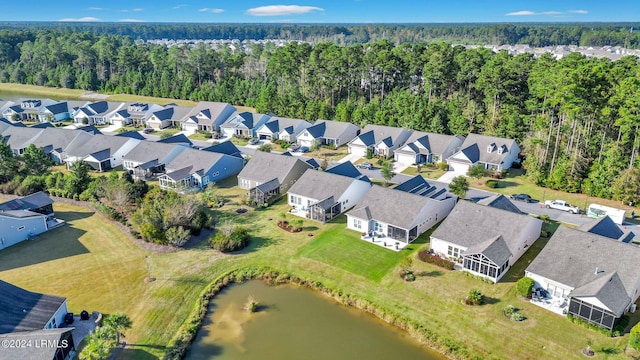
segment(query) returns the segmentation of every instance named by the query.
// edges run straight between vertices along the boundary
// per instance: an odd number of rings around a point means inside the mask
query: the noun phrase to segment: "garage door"
[[[416,155],[410,154],[401,154],[397,153],[396,155],[397,159],[396,160],[398,163],[410,165],[415,163],[416,157]]]
[[[353,146],[349,146],[349,150],[351,154],[355,154],[354,155],[363,157],[366,156],[366,149],[365,147],[352,145]]]
[[[464,175],[468,172],[470,165],[468,164],[455,162],[451,161],[453,162],[449,162],[449,165],[450,169],[456,173]]]

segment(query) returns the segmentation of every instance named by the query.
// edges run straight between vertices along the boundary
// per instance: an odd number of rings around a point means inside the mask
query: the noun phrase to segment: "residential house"
[[[251,158],[251,159],[238,175],[238,187],[248,190],[248,199],[260,204],[267,203],[272,199],[281,194],[285,194],[289,189],[302,175],[306,171],[313,167],[297,157],[288,156],[258,151]]]
[[[96,102],[90,103],[83,107],[77,109],[73,114],[74,123],[81,124],[96,125],[109,124],[111,117],[125,106],[125,103],[119,102],[98,101]]]
[[[376,237],[380,237],[382,241],[397,242],[407,245],[447,216],[456,203],[456,197],[447,197],[440,200],[407,192],[374,185],[365,196],[360,203],[347,213],[347,228]]]
[[[499,205],[499,208],[492,205],[483,205],[464,200],[458,202],[447,218],[443,222],[432,234],[430,243],[431,249],[434,253],[453,260],[458,263],[461,269],[488,279],[496,283],[540,236],[542,221],[522,213],[516,208],[517,212],[503,209],[502,201],[489,201],[489,203]]]
[[[2,138],[5,144],[7,144],[11,149],[14,155],[17,156],[21,155],[27,147],[33,143],[42,133],[45,129],[41,129],[26,127],[21,127],[11,126],[2,131]]]
[[[227,103],[201,101],[186,114],[181,120],[181,124],[182,130],[190,132],[203,131],[209,132],[220,131],[220,126],[228,120],[236,110],[236,108]]]
[[[152,112],[148,118],[146,122],[146,126],[150,128],[157,129],[163,129],[169,127],[173,127],[177,126],[184,117],[190,112],[192,108],[188,107],[173,105],[168,105],[163,108]]]
[[[40,122],[46,123],[53,122],[57,122],[72,118],[72,113],[73,109],[69,110],[69,104],[66,100],[52,104],[43,106],[38,113],[38,118]]]
[[[272,116],[268,121],[257,129],[256,132],[257,137],[262,140],[281,140],[289,142],[296,142],[297,136],[305,129],[311,126],[311,124],[304,120],[287,118]]]
[[[360,128],[352,123],[324,120],[318,120],[311,126],[305,129],[298,135],[297,140],[298,144],[302,146],[311,147],[315,145],[324,145],[336,148],[345,144],[354,139],[360,133]]]
[[[350,154],[355,154],[359,156],[366,156],[369,150],[372,154],[388,158],[394,156],[394,151],[405,143],[409,138],[412,131],[407,129],[378,125],[366,125],[359,135],[348,143],[348,150]]]
[[[467,173],[470,167],[479,163],[483,165],[487,170],[494,170],[499,171],[510,168],[514,162],[518,161],[518,156],[521,150],[515,140],[475,134],[469,134],[461,146],[459,151],[447,159],[449,166],[455,171],[463,174]]]
[[[176,157],[165,165],[166,173],[159,177],[160,187],[164,189],[172,189],[180,192],[195,191],[199,190],[205,187],[210,183],[218,182],[230,177],[237,175],[242,170],[244,163],[244,159],[224,154],[193,149],[185,149],[179,153]]]
[[[124,155],[128,153],[137,145],[142,141],[133,138],[102,135],[94,135],[88,142],[83,139],[75,139],[63,150],[62,159],[66,162],[68,167],[77,161],[84,161],[93,169],[100,172],[109,170],[123,164]]]
[[[162,110],[162,106],[156,104],[140,103],[127,103],[123,108],[112,114],[109,120],[110,125],[123,126],[133,124],[136,126],[143,126],[154,112]]]
[[[114,134],[114,136],[125,137],[141,140],[146,140],[146,139],[139,131],[131,130],[129,131],[127,131]]]
[[[38,116],[43,107],[55,104],[56,101],[49,99],[22,99],[15,102],[13,105],[6,107],[2,114],[5,118],[13,121],[34,120],[39,120]]]
[[[42,129],[47,128],[54,128],[54,125],[49,122],[43,122],[30,126],[32,128]]]
[[[62,297],[32,292],[26,290],[4,281],[0,280],[0,329],[0,343],[5,344],[22,344],[26,346],[4,346],[0,352],[3,359],[32,359],[71,360],[75,354],[75,346],[72,334],[72,328],[61,328],[64,324],[64,317],[68,314],[66,299]]]
[[[0,320],[0,334],[57,328],[64,324],[64,317],[68,312],[65,298],[56,296],[31,292],[1,280],[0,281]]]
[[[166,165],[177,157],[183,151],[189,148],[189,146],[170,144],[148,141],[140,141],[136,146],[124,155],[123,162],[123,168],[131,174],[133,178],[146,180],[150,180],[164,174]]]
[[[634,239],[635,235],[632,231],[625,229],[624,230],[612,220],[609,216],[606,215],[593,220],[578,227],[577,229],[583,231],[603,236],[612,239],[628,243]]]
[[[269,120],[270,116],[263,114],[248,112],[243,112],[237,113],[231,115],[230,119],[221,125],[220,124],[220,129],[223,135],[227,137],[232,137],[236,136],[245,137],[255,137],[257,129]]]
[[[188,147],[193,147],[193,143],[192,142],[186,135],[182,134],[179,133],[164,139],[161,139],[156,142],[166,144],[180,145]]]
[[[79,144],[88,141],[92,139],[92,135],[84,131],[78,130],[58,128],[46,128],[31,143],[37,147],[42,148],[47,155],[57,164],[63,164],[63,156],[64,150],[70,143],[75,142],[75,144]]]
[[[54,215],[52,207],[52,201],[44,192],[40,192],[24,197],[5,202],[0,204],[0,250],[36,236],[47,231],[51,228],[56,227],[59,223],[55,221],[51,221]]]
[[[525,275],[535,280],[537,289],[544,289],[550,295],[552,304],[556,304],[559,313],[565,312],[586,321],[611,331],[625,312],[635,310],[635,303],[640,295],[639,289],[640,285],[640,247],[596,234],[566,227],[561,225],[546,245],[525,271]]]
[[[340,175],[360,180],[365,180],[363,181],[372,182],[367,176],[362,174],[355,166],[351,161],[345,161],[347,162],[340,163],[326,169],[325,172],[333,174]]]
[[[288,189],[288,203],[291,208],[290,213],[324,223],[329,221],[343,212],[359,203],[371,187],[371,183],[363,179],[359,179],[327,172],[308,170]]]
[[[420,164],[444,161],[459,150],[465,138],[459,135],[447,135],[414,131],[403,146],[397,149],[394,153],[394,160],[399,163],[404,164]]]

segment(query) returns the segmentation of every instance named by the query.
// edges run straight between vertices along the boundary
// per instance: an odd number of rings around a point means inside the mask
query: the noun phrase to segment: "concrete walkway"
[[[122,126],[120,125],[110,125],[106,127],[101,129],[101,132],[109,132],[114,133],[118,131]]]

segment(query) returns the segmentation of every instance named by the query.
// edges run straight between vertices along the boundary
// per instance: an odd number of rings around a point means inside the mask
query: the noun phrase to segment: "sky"
[[[454,23],[487,22],[513,23],[518,22],[593,22],[640,21],[640,7],[636,0],[433,0],[298,0],[291,1],[270,0],[194,0],[112,0],[108,1],[90,0],[31,0],[19,1],[11,0],[2,5],[3,10],[0,14],[0,21],[73,21],[96,22],[189,22],[212,23]]]

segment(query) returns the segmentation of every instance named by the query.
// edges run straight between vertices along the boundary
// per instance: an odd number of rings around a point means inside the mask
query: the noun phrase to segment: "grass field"
[[[309,156],[321,159],[325,158],[329,161],[337,161],[341,159],[348,154],[348,150],[346,146],[342,146],[337,149],[328,148],[324,147],[320,147],[317,151],[309,152],[304,156]]]
[[[152,359],[162,357],[166,345],[186,318],[204,287],[223,272],[251,266],[265,266],[316,281],[370,301],[380,307],[413,319],[438,334],[466,346],[480,357],[494,359],[582,359],[581,349],[589,339],[598,359],[621,359],[629,336],[610,338],[573,324],[561,317],[517,298],[514,283],[543,246],[546,239],[539,240],[506,275],[500,283],[494,285],[485,283],[456,271],[449,271],[415,260],[413,267],[418,279],[408,284],[398,277],[398,264],[406,257],[427,246],[428,234],[421,237],[409,249],[398,252],[388,251],[357,239],[358,234],[345,229],[343,217],[328,225],[304,220],[303,232],[291,234],[277,227],[277,222],[289,208],[284,198],[266,210],[254,210],[238,215],[236,211],[247,194],[230,180],[216,184],[227,201],[222,208],[209,210],[219,224],[227,221],[248,227],[252,236],[251,246],[237,254],[223,255],[208,248],[204,241],[192,248],[174,253],[152,253],[140,248],[114,224],[102,216],[74,206],[56,203],[55,212],[69,223],[65,226],[0,252],[0,278],[31,290],[68,297],[69,311],[96,310],[106,313],[123,311],[133,319],[133,328],[125,332],[128,346],[117,359]],[[479,289],[488,299],[488,304],[474,307],[463,305],[461,301],[471,289]],[[517,306],[528,319],[520,324],[502,317],[501,309],[510,304]],[[147,265],[157,281],[145,284]],[[632,325],[638,321],[638,311],[633,317]]]
[[[35,97],[48,97],[56,99],[64,99],[71,100],[80,99],[83,94],[88,92],[85,90],[58,88],[53,88],[42,86],[8,83],[0,83],[0,92],[4,92],[20,94],[29,94]],[[127,94],[106,94],[108,101],[137,102],[153,103],[163,105],[173,103],[182,106],[195,106],[198,102],[189,100],[165,98]],[[242,112],[246,111],[255,112],[255,108],[244,106],[235,106],[238,111]]]
[[[425,178],[429,179],[436,180],[440,177],[446,173],[446,171],[444,170],[438,169],[440,168],[433,169],[426,167],[422,167],[420,175],[421,175]],[[414,176],[418,174],[417,168],[415,166],[411,166],[407,168],[401,173],[404,174]]]

